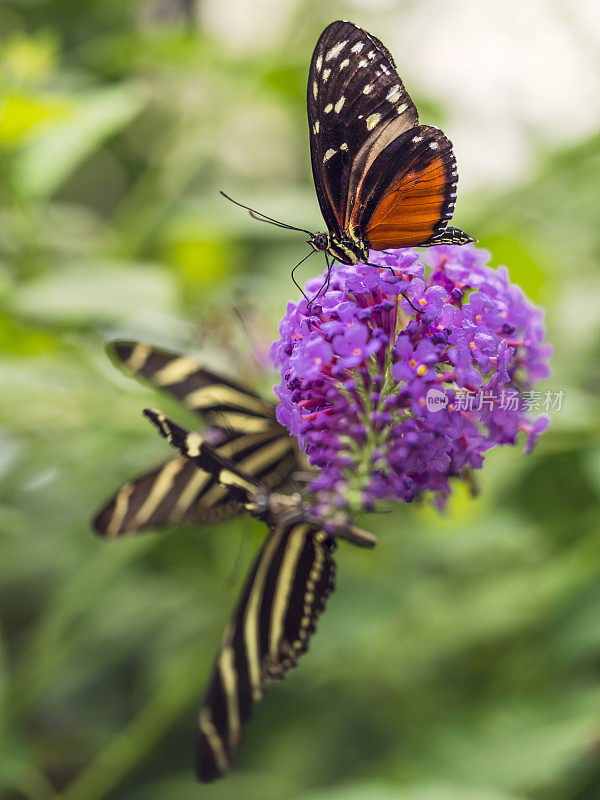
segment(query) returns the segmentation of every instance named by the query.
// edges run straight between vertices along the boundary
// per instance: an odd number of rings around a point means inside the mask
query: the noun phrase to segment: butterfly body
[[[334,234],[326,233],[322,232],[314,234],[308,242],[312,246],[315,251],[326,253],[338,261],[343,264],[355,264],[361,261],[368,261],[369,249],[367,245],[358,238],[350,230],[338,237]]]

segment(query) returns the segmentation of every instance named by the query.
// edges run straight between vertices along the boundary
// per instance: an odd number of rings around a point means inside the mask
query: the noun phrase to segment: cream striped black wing
[[[170,443],[199,468],[209,471],[250,513],[268,523],[269,533],[253,565],[232,620],[225,633],[205,699],[199,714],[199,734],[197,754],[197,773],[201,781],[208,782],[222,776],[230,764],[233,752],[240,741],[243,725],[262,696],[266,681],[282,679],[289,668],[295,666],[300,655],[306,651],[318,617],[334,587],[335,565],[332,555],[335,545],[333,539],[325,533],[323,520],[312,515],[299,497],[274,493],[217,452],[196,433],[187,431],[160,412],[146,409],[144,413]],[[350,525],[336,530],[335,534],[363,547],[373,547],[376,539],[369,533]]]
[[[266,402],[250,389],[202,367],[195,359],[141,342],[115,341],[108,346],[108,353],[128,372],[169,393],[189,409],[197,413],[207,425],[222,429],[226,434],[235,433],[246,434],[264,432],[274,423],[274,405]]]
[[[261,699],[266,681],[281,679],[307,648],[309,639],[315,628],[317,619],[334,587],[335,564],[331,555],[333,544],[316,526],[300,521],[278,525],[272,528],[254,564],[232,620],[225,633],[207,693],[199,714],[199,734],[197,752],[197,774],[201,781],[208,782],[222,776],[229,767],[233,752],[239,743],[243,725],[251,714],[255,704]]]
[[[274,406],[261,400],[256,394],[242,386],[202,368],[195,360],[142,343],[118,341],[109,346],[109,352],[127,371],[168,392],[197,413],[213,428],[219,429],[218,451],[270,488],[276,488],[284,484],[298,465],[299,452],[295,442],[275,419]],[[124,484],[107,502],[94,517],[93,526],[100,534],[112,537],[152,528],[156,529],[184,521],[197,524],[219,521],[239,513],[240,504],[210,473],[199,469],[184,458],[176,457]]]
[[[242,465],[234,463],[202,438],[198,433],[188,431],[159,411],[146,408],[143,413],[155,426],[163,437],[185,457],[200,469],[210,473],[216,481],[228,489],[231,497],[243,505],[250,513],[271,525],[279,524],[284,514],[288,520],[295,514],[297,518],[314,524],[317,529],[321,529],[324,524],[322,518],[312,512],[309,507],[305,507],[299,495],[286,495],[274,492],[254,475],[244,471]],[[336,522],[332,535],[336,538],[343,538],[357,546],[371,549],[376,543],[376,538],[370,533],[359,528],[353,524]]]
[[[95,530],[110,538],[151,528],[155,529],[182,522],[198,524],[214,522],[232,517],[240,511],[241,503],[207,471],[199,468],[184,457],[175,457],[156,468],[124,484],[99,511],[92,522]],[[267,486],[275,488],[284,483],[298,464],[297,450],[291,437],[274,428],[264,432],[246,436],[238,435],[218,446],[217,451],[237,464],[248,473],[255,475]]]

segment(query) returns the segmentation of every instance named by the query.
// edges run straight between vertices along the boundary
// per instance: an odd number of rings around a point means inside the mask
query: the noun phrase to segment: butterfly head
[[[320,252],[327,252],[329,249],[330,238],[327,233],[321,232],[310,235],[312,237],[306,242],[311,245],[315,251]]]

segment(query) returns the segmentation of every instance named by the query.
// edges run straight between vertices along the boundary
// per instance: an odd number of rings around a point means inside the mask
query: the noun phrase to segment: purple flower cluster
[[[345,513],[372,508],[376,499],[395,499],[408,502],[429,489],[442,505],[450,493],[449,479],[483,465],[484,453],[496,444],[515,444],[519,431],[527,434],[526,449],[530,451],[538,435],[548,426],[547,416],[531,421],[522,398],[536,381],[547,376],[551,348],[544,343],[543,313],[528,301],[519,287],[509,282],[506,268],[492,269],[485,264],[489,254],[472,246],[437,246],[424,251],[421,262],[415,250],[403,249],[387,254],[373,253],[371,260],[381,266],[336,266],[329,290],[311,302],[290,303],[279,328],[281,339],[272,346],[271,356],[280,373],[278,419],[297,437],[319,475],[312,483],[321,512],[332,514],[334,507]],[[314,297],[322,284],[321,278],[307,282],[306,295]],[[460,402],[465,394],[481,399],[466,406]],[[502,402],[511,395],[517,402]]]

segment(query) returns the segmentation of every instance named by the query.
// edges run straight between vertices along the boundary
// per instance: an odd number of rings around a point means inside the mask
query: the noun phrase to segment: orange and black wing
[[[398,75],[391,54],[378,39],[351,23],[338,21],[329,25],[318,40],[310,66],[307,98],[312,168],[318,200],[329,231],[339,238],[345,234],[377,250],[388,248],[446,243],[462,244],[474,240],[459,229],[446,227],[453,212],[456,195],[457,171],[451,143],[438,128],[419,125],[417,110]]]
[[[417,110],[398,75],[391,55],[378,39],[350,22],[337,21],[330,24],[321,34],[314,51],[309,71],[307,102],[312,168],[316,191],[321,210],[329,231],[339,237],[347,227],[346,223],[353,197],[359,188],[363,177],[378,156],[389,143],[418,123]]]
[[[456,228],[446,228],[454,210],[458,175],[451,142],[438,128],[423,125],[406,132],[391,143],[379,155],[364,178],[348,223],[360,232],[362,240],[375,250],[399,247],[448,243],[463,244],[474,239]]]

